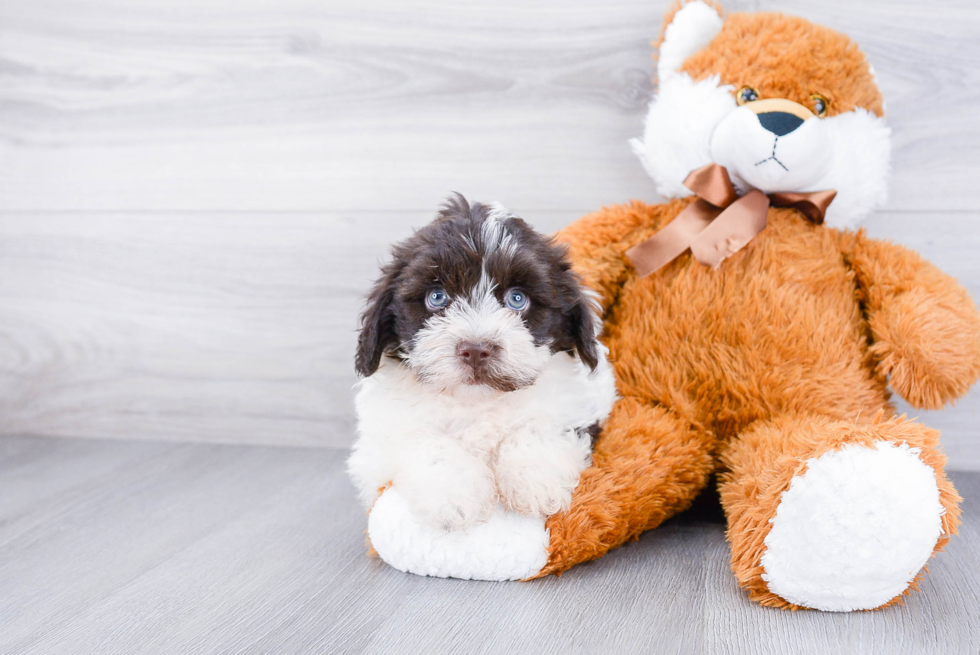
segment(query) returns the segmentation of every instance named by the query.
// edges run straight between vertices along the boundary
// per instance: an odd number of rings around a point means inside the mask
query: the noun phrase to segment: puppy
[[[388,484],[398,489],[417,520],[448,530],[459,530],[488,519],[498,506],[527,515],[546,516],[567,508],[582,470],[590,464],[591,442],[615,401],[615,385],[604,347],[596,340],[600,323],[594,303],[571,271],[563,250],[499,205],[471,204],[458,194],[448,200],[433,222],[393,248],[393,255],[369,295],[358,342],[356,370],[364,378],[356,387],[357,438],[347,468],[365,505],[370,506]]]

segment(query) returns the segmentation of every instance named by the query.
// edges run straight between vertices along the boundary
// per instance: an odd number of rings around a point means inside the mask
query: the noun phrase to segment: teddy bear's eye
[[[812,94],[810,97],[811,105],[815,114],[819,117],[823,117],[826,116],[829,106],[829,101],[823,96],[819,94]]]
[[[757,90],[748,86],[743,86],[738,92],[736,96],[737,105],[740,105],[757,100],[759,95]]]

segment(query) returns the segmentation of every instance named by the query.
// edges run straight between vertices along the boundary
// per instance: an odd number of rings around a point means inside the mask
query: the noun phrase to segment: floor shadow
[[[702,523],[725,525],[725,518],[717,488],[717,479],[713,475],[708,484],[702,492],[698,495],[689,509],[665,522],[664,525],[688,525]]]

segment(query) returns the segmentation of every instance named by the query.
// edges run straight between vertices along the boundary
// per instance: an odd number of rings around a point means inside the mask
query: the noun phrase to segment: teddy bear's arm
[[[963,395],[980,375],[980,315],[967,291],[952,278],[914,252],[892,243],[868,238],[861,232],[843,235],[844,254],[856,274],[859,293],[873,338],[870,350],[876,360],[879,374],[890,376],[890,386],[913,406],[926,409],[937,409]]]
[[[668,518],[687,508],[708,481],[714,466],[712,450],[716,445],[712,434],[696,428],[669,410],[632,396],[627,396],[616,402],[593,452],[591,466],[583,471],[568,509],[550,517],[546,524],[551,538],[548,563],[534,577],[558,574],[578,563],[598,558],[610,550],[638,537],[644,531],[655,528]]]
[[[672,217],[671,209],[675,203],[664,205],[648,205],[635,201],[629,204],[607,207],[585,216],[557,233],[556,239],[568,246],[573,267],[585,285],[599,293],[603,312],[609,309],[632,267],[625,253],[629,248],[651,235]]]

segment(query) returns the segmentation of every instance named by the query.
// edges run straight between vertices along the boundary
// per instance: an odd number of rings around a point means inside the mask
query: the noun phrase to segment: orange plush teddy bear
[[[583,280],[600,293],[608,348],[622,399],[615,405],[567,511],[550,517],[549,560],[538,575],[561,572],[574,564],[597,557],[684,510],[717,472],[735,576],[752,599],[769,606],[842,611],[883,607],[903,596],[926,562],[957,530],[959,497],[944,473],[937,432],[893,412],[887,384],[915,407],[937,409],[965,393],[980,373],[980,318],[967,292],[935,267],[907,249],[846,230],[884,201],[889,151],[882,101],[870,63],[848,37],[799,18],[770,13],[723,13],[698,0],[669,12],[659,50],[659,89],[650,106],[644,138],[632,144],[668,203],[615,206],[585,217],[560,233]]]
[[[470,530],[446,533],[412,519],[393,488],[378,497],[369,518],[369,537],[383,559],[402,570],[429,575],[500,580],[541,577],[599,557],[684,510],[717,473],[735,574],[751,598],[767,606],[842,611],[882,607],[898,600],[957,527],[959,498],[944,473],[937,432],[894,414],[887,384],[918,408],[939,408],[966,392],[980,374],[980,317],[965,289],[909,250],[847,230],[885,201],[890,136],[872,69],[858,47],[844,35],[795,17],[769,13],[723,13],[699,0],[669,12],[659,50],[659,90],[649,109],[644,138],[633,145],[667,204],[613,206],[586,217],[559,233],[582,280],[597,292],[603,309],[604,335],[619,394],[567,509],[548,518],[518,516],[503,509]]]

